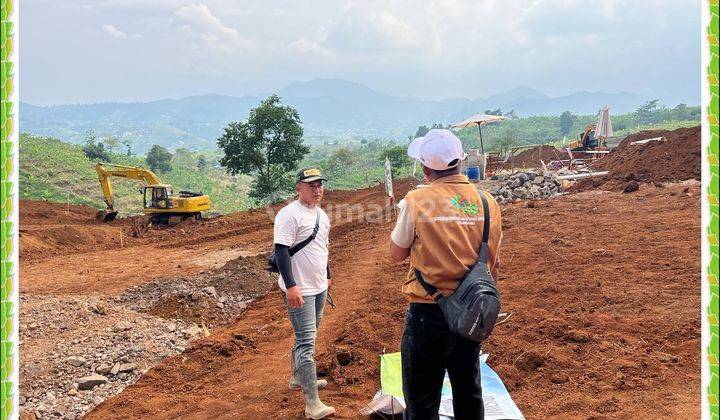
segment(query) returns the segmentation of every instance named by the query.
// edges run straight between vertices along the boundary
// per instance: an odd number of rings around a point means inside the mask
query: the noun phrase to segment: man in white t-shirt
[[[296,185],[297,199],[280,210],[274,220],[274,239],[276,259],[280,275],[278,281],[295,335],[295,343],[292,349],[291,358],[292,375],[290,381],[290,389],[302,389],[306,402],[305,416],[309,418],[322,419],[336,412],[334,408],[325,405],[319,400],[318,391],[328,385],[326,380],[317,380],[316,366],[314,359],[315,339],[322,316],[328,289],[330,285],[330,274],[328,264],[328,254],[330,221],[326,214],[319,206],[323,193],[323,177],[319,168],[305,168],[298,173]],[[300,250],[292,249],[305,241],[306,243]],[[314,232],[316,236],[307,242]]]

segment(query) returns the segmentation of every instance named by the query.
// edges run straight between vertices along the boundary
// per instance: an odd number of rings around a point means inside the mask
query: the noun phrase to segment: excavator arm
[[[114,208],[113,192],[112,188],[111,177],[119,177],[136,180],[141,180],[147,185],[153,185],[162,184],[162,181],[151,171],[146,169],[135,167],[103,163],[97,163],[95,166],[107,208],[97,216],[105,222],[114,220],[118,213]]]

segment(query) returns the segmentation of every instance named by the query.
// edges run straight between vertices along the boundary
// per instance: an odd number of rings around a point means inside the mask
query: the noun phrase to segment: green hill
[[[104,208],[103,197],[94,167],[95,163],[86,156],[81,146],[72,144],[53,138],[21,134],[19,143],[20,153],[20,199],[36,199],[75,204],[83,204],[98,208]],[[217,168],[210,165],[203,169],[197,168],[197,159],[201,154],[180,149],[173,156],[172,171],[158,174],[164,182],[172,184],[175,191],[185,190],[200,191],[210,195],[213,205],[213,212],[224,213],[245,210],[250,206],[247,195],[251,178],[243,176],[236,177],[228,175],[222,168]],[[142,183],[137,181],[113,178],[114,197],[121,215],[139,214],[142,209],[142,197],[138,190]],[[143,158],[112,153],[112,163],[135,166],[147,167]],[[203,154],[210,161],[214,160],[207,154]]]

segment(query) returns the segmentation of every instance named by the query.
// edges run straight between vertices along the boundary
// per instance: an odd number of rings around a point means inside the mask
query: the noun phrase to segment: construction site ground
[[[25,417],[150,418],[301,418],[303,410],[302,395],[288,389],[289,355],[294,338],[274,280],[263,268],[272,242],[272,211],[262,209],[162,228],[143,229],[132,218],[101,225],[94,220],[94,209],[26,200],[21,203],[21,395]],[[700,188],[697,180],[656,186],[644,183],[635,193],[591,190],[545,200],[504,205],[500,278],[503,310],[512,314],[483,346],[490,366],[497,371],[526,418],[699,418],[700,356]],[[406,302],[399,291],[408,263],[396,264],[385,257],[394,216],[377,212],[386,204],[383,185],[364,190],[327,192],[324,203],[332,220],[331,241],[332,294],[337,308],[328,307],[318,335],[317,356],[319,373],[330,381],[321,398],[336,407],[339,418],[356,418],[380,386],[379,355],[399,350]],[[91,390],[75,390],[77,378],[95,373],[99,366],[133,365]],[[400,195],[413,186],[409,179],[395,185]],[[84,359],[80,366],[67,360],[73,356]]]

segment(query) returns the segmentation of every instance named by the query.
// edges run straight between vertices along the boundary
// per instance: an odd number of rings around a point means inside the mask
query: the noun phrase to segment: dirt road
[[[612,418],[699,417],[700,324],[699,185],[690,183],[656,187],[644,185],[636,194],[589,191],[529,205],[523,202],[503,207],[504,231],[500,285],[504,310],[512,313],[510,321],[498,327],[483,349],[490,354],[488,363],[498,372],[526,417]],[[287,390],[291,330],[276,289],[252,303],[233,324],[211,328],[209,337],[192,341],[182,353],[166,358],[118,395],[97,406],[87,418],[298,418],[303,412],[300,392]],[[331,237],[332,293],[338,308],[328,308],[318,338],[318,362],[321,375],[328,377],[330,384],[322,393],[323,399],[337,408],[339,418],[356,418],[379,386],[379,354],[398,351],[406,304],[398,289],[408,266],[389,262],[385,256],[392,219],[358,218],[357,205],[384,204],[381,186],[369,190],[328,193],[326,203],[334,222]],[[117,296],[132,286],[167,276],[203,273],[241,255],[252,255],[269,249],[272,233],[271,218],[262,210],[147,233],[143,238],[127,238],[119,249],[112,232],[95,244],[79,244],[68,251],[25,248],[27,258],[21,264],[23,294],[82,297],[89,295]],[[25,241],[42,236],[42,224],[28,215]],[[129,230],[130,225],[111,228],[100,224],[92,228]]]

